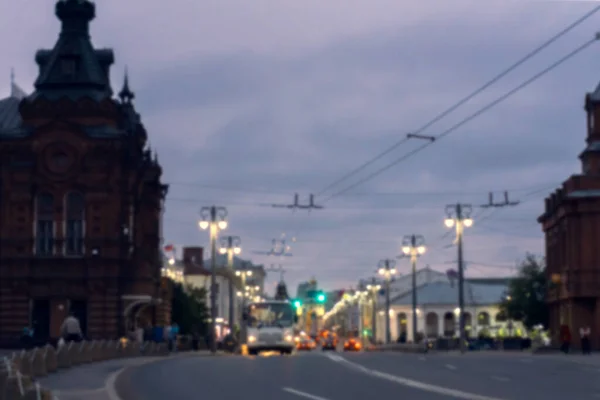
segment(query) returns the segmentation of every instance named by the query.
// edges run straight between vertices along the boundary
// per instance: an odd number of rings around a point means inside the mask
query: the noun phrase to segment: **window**
[[[589,118],[590,130],[594,130],[595,121],[594,112],[595,111],[592,111],[589,116]]]
[[[35,249],[36,256],[49,256],[53,254],[54,250],[54,196],[47,193],[42,193],[37,196],[36,203],[36,226]]]
[[[65,242],[65,251],[66,255],[74,256],[75,255],[83,255],[84,248],[83,244],[84,236],[85,201],[83,195],[77,192],[72,192],[66,195],[66,219]]]

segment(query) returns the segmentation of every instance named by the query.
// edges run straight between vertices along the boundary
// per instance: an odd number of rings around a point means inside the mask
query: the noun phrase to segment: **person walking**
[[[71,312],[64,321],[61,326],[61,332],[62,336],[65,340],[67,342],[71,341],[78,342],[82,340],[82,333],[80,323],[73,313]]]
[[[582,326],[580,329],[581,347],[582,353],[585,354],[591,354],[591,343],[590,338],[591,334],[591,330],[589,326]]]
[[[561,325],[560,329],[561,351],[566,354],[568,354],[570,349],[571,339],[571,333],[569,327],[566,325]]]

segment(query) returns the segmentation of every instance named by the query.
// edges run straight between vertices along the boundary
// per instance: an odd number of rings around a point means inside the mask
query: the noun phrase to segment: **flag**
[[[164,251],[168,253],[171,252],[173,252],[175,248],[174,247],[172,244],[169,244],[164,247]]]

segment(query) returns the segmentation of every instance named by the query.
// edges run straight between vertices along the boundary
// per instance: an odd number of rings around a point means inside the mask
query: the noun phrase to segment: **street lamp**
[[[420,235],[413,235],[404,236],[402,247],[402,251],[405,256],[409,256],[410,258],[412,270],[412,339],[415,344],[417,340],[418,325],[417,310],[417,282],[416,261],[419,256],[425,254],[426,250],[424,237]]]
[[[449,228],[455,228],[458,253],[457,261],[458,265],[458,286],[459,336],[461,353],[466,352],[465,313],[464,294],[464,273],[463,250],[463,236],[464,228],[468,228],[473,225],[473,221],[470,217],[472,210],[472,205],[459,203],[446,206],[446,214],[445,225]]]
[[[219,250],[220,254],[227,254],[227,266],[230,273],[234,270],[234,254],[237,255],[241,253],[241,239],[237,236],[229,236],[221,238],[221,245]],[[234,284],[233,279],[231,275],[229,275],[229,323],[230,329],[233,329],[234,321]]]
[[[246,282],[248,277],[252,276],[252,270],[239,270],[235,271],[235,275],[241,278],[241,292],[237,292],[242,298],[242,303],[241,307],[242,311],[240,315],[240,342],[245,344],[246,336],[245,338],[246,332],[246,325],[244,320],[244,316],[246,305]]]
[[[216,279],[216,243],[219,230],[223,230],[227,228],[227,223],[226,219],[227,215],[227,211],[225,207],[212,206],[210,207],[202,207],[200,211],[201,220],[199,222],[200,229],[205,230],[210,229],[211,263],[211,287],[210,291],[211,311],[211,353],[216,353],[217,349],[216,337],[217,301],[217,296],[216,292],[217,288]]]
[[[379,266],[378,273],[385,278],[385,297],[386,301],[385,308],[386,312],[385,327],[386,331],[385,338],[387,344],[391,342],[390,321],[390,283],[392,278],[396,273],[395,265],[395,261],[390,259],[384,259],[379,262]]]
[[[377,320],[377,304],[378,294],[381,289],[381,285],[377,284],[375,278],[372,278],[372,283],[366,285],[366,289],[370,292],[372,301],[372,313],[371,324],[372,324],[371,328],[372,332],[373,344],[376,344]]]

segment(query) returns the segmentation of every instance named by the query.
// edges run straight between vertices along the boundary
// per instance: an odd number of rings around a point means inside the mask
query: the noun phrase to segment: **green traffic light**
[[[295,305],[293,306],[297,308],[301,307],[302,304],[301,301],[297,300],[295,301],[294,301],[293,305]]]
[[[321,295],[320,293],[317,297],[317,301],[320,302],[324,302],[325,300],[325,295],[321,293]]]

